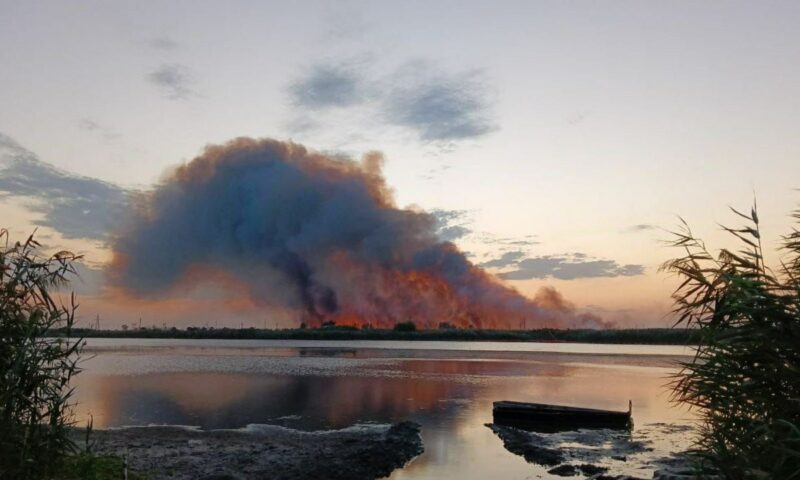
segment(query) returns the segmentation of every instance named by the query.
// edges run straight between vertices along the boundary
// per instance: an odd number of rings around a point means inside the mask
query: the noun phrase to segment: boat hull
[[[548,432],[589,428],[630,429],[632,425],[631,411],[622,412],[552,405],[505,401],[494,402],[493,410],[494,424],[508,426],[530,430]]]

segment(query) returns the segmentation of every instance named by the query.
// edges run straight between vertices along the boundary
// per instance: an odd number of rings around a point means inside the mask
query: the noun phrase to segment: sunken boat
[[[493,416],[495,425],[508,426],[535,431],[550,432],[588,428],[599,429],[603,428],[614,429],[632,429],[632,402],[629,401],[628,411],[613,411],[578,407],[542,404],[511,401],[495,401],[493,405]]]

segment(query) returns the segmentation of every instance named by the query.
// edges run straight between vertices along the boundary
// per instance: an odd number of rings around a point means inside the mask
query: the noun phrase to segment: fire
[[[454,244],[437,239],[435,217],[422,211],[397,207],[380,169],[382,158],[377,152],[366,155],[361,162],[318,154],[294,143],[240,138],[225,145],[208,147],[202,155],[174,170],[160,185],[133,202],[129,224],[117,234],[112,244],[115,260],[111,263],[113,286],[137,298],[154,298],[196,282],[217,282],[236,292],[234,306],[254,304],[259,308],[298,312],[298,320],[315,326],[330,320],[342,325],[389,327],[409,320],[423,328],[434,328],[442,322],[472,328],[517,328],[522,319],[531,327],[553,327],[592,323],[597,319],[579,315],[557,294],[530,300],[470,262]]]

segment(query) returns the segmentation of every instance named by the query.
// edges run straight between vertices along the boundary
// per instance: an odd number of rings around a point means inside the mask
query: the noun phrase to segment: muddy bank
[[[602,429],[569,431],[554,433],[533,432],[492,424],[486,424],[499,438],[508,451],[524,458],[530,463],[543,467],[549,475],[554,476],[590,478],[600,480],[632,480],[636,479],[687,480],[695,478],[692,462],[682,451],[682,440],[693,432],[692,426],[657,424],[645,424],[633,432]]]
[[[380,478],[403,466],[423,451],[419,425],[411,422],[403,422],[393,425],[362,424],[339,430],[307,432],[271,425],[250,426],[244,429],[204,431],[179,427],[137,427],[96,431],[92,433],[93,451],[99,454],[127,455],[130,467],[152,479],[192,480],[307,479],[355,480]]]

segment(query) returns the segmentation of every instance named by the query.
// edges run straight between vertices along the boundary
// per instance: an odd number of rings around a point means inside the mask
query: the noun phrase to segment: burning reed
[[[155,298],[189,286],[215,284],[217,292],[264,309],[285,311],[313,326],[332,321],[339,325],[369,325],[386,328],[408,320],[428,329],[444,322],[470,328],[506,328],[518,326],[520,319],[528,319],[530,327],[599,327],[604,323],[594,315],[580,314],[554,290],[545,291],[534,300],[526,298],[469,261],[454,244],[437,239],[435,217],[423,211],[398,208],[381,172],[382,156],[376,153],[367,154],[360,162],[309,151],[299,144],[241,138],[220,146],[209,146],[201,156],[175,169],[156,188],[134,201],[128,225],[113,240],[114,259],[109,277],[124,294],[139,298]]]

